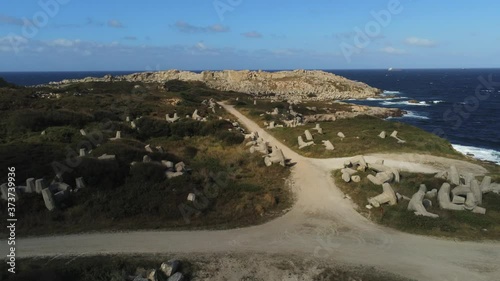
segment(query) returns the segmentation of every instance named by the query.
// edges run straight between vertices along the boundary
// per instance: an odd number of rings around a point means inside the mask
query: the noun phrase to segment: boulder
[[[384,131],[382,131],[378,136],[383,139],[387,138],[386,137],[386,132]]]
[[[340,132],[339,131],[337,135],[340,139],[341,138],[342,141],[346,136],[345,137],[344,133]]]

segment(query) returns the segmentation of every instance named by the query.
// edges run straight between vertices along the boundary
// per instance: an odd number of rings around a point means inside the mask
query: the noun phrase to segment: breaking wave
[[[493,162],[497,164],[500,164],[500,152],[495,150],[482,148],[478,147],[453,144],[452,143],[453,148],[457,151],[465,155],[473,155],[473,157],[482,160]]]

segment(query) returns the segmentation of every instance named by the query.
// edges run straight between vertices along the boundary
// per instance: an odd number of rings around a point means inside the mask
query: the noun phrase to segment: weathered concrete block
[[[179,270],[181,262],[177,260],[173,260],[171,261],[165,262],[161,264],[160,269],[167,277],[169,277],[176,273]]]
[[[83,177],[79,177],[75,179],[75,183],[76,189],[86,188],[84,187],[86,187],[83,180]]]
[[[35,182],[35,189],[36,193],[42,193],[42,191],[45,187],[46,189],[46,184],[43,178],[41,179],[37,179]]]
[[[397,198],[395,193],[389,183],[385,183],[381,186],[383,187],[383,192],[380,194],[372,198],[369,198],[368,201],[372,206],[376,207],[380,207],[380,205],[387,203],[390,205],[394,205],[397,204]]]
[[[4,200],[8,200],[8,187],[7,183],[4,183],[0,185],[1,197]]]
[[[455,165],[452,165],[449,170],[448,175],[448,180],[451,184],[456,185],[460,185],[460,180],[459,173]]]
[[[309,130],[305,130],[304,133],[306,137],[307,142],[308,141],[312,141],[313,139],[313,137]]]
[[[326,150],[333,151],[334,149],[334,147],[332,143],[328,140],[324,141],[323,140],[323,145],[324,145]]]
[[[470,179],[471,190],[476,200],[477,205],[481,205],[482,203],[482,194],[483,194],[481,190],[478,182],[476,179],[472,179],[471,181]]]
[[[28,193],[32,193],[36,191],[35,180],[34,178],[28,178],[26,181],[26,187],[25,191]]]
[[[460,210],[458,211],[464,210],[464,206],[462,205],[458,205],[451,203],[450,198],[450,189],[451,187],[449,183],[443,183],[443,184],[438,192],[438,199],[439,205],[441,209],[452,210]]]
[[[435,218],[440,217],[436,214],[434,214],[427,211],[423,201],[424,201],[424,197],[426,193],[426,186],[422,184],[419,188],[419,191],[414,194],[411,199],[408,205],[408,210],[410,211],[414,211],[414,214],[417,215]],[[426,204],[429,205],[430,200],[426,199],[427,200]]]
[[[51,192],[48,188],[46,188],[42,190],[42,194],[43,198],[46,208],[50,211],[54,210],[56,207],[55,200],[52,193]]]
[[[306,142],[302,139],[302,136],[298,136],[298,141],[299,149],[301,149],[309,146],[314,145],[314,141]]]

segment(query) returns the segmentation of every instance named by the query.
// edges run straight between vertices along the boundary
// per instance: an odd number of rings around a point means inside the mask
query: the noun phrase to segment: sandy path
[[[50,255],[88,255],[108,253],[239,253],[298,254],[307,259],[374,266],[381,270],[387,271],[418,280],[455,281],[469,280],[482,281],[500,281],[500,243],[492,242],[459,242],[403,233],[374,224],[356,212],[353,208],[351,201],[343,198],[343,194],[335,185],[330,175],[331,170],[342,166],[344,159],[311,159],[302,157],[270,136],[255,123],[230,106],[224,105],[227,110],[234,115],[251,131],[258,131],[263,138],[280,147],[288,158],[297,163],[292,169],[292,179],[297,201],[293,208],[286,215],[262,225],[222,231],[178,231],[102,233],[18,239],[18,257]],[[483,168],[466,162],[436,157],[431,160],[438,165],[428,165],[429,158],[416,155],[386,155],[380,154],[367,157],[368,162],[384,158],[387,165],[396,166],[421,172],[434,172],[441,166],[456,163],[480,174],[486,172]],[[7,242],[2,240],[0,246],[2,253],[7,252]]]

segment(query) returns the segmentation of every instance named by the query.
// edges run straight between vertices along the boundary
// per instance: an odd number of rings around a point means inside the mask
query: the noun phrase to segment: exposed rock
[[[191,81],[195,81],[204,82],[207,86],[218,90],[239,92],[256,95],[266,95],[273,94],[279,99],[328,100],[340,100],[352,98],[365,98],[377,96],[382,92],[378,89],[374,88],[360,82],[349,80],[343,77],[322,71],[312,71],[300,70],[275,72],[253,71],[244,70],[240,71],[229,70],[221,71],[206,71],[199,73],[175,70],[170,70],[166,71],[137,73],[123,76],[114,77],[112,81],[124,81],[150,83],[161,83],[172,80]],[[103,82],[110,81],[109,77],[102,78],[88,78],[77,80],[64,80],[60,82],[53,82],[49,84],[55,86],[78,82]]]

